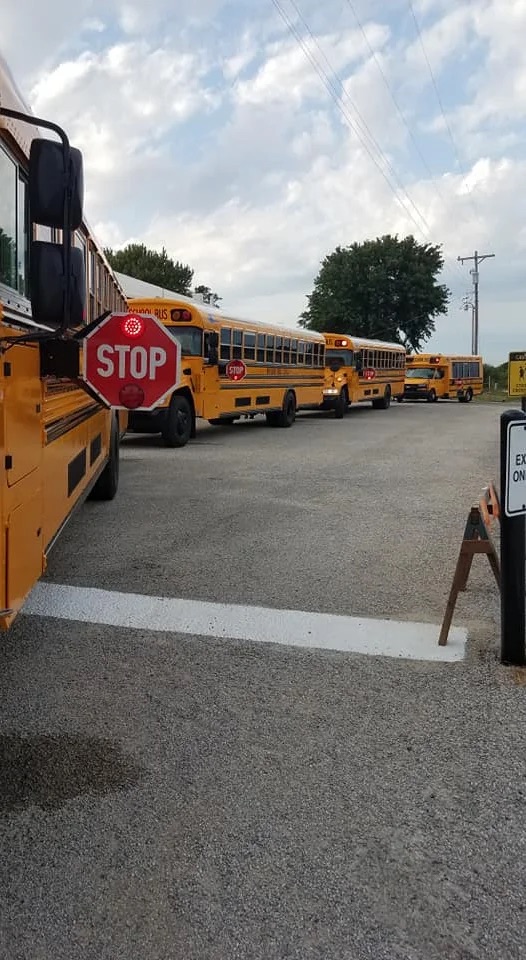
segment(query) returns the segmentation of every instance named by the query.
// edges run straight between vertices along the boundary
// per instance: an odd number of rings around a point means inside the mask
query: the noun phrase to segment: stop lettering
[[[103,343],[97,347],[97,359],[100,364],[97,368],[97,374],[102,377],[111,377],[116,375],[120,378],[131,377],[137,380],[149,379],[155,381],[158,369],[163,367],[167,359],[167,352],[163,347],[157,346],[146,347],[123,344],[112,345],[107,343]]]
[[[111,314],[89,332],[84,340],[84,368],[82,379],[101,399],[107,406],[127,409],[150,410],[160,404],[163,399],[180,384],[181,345],[154,316],[129,313],[125,314]]]

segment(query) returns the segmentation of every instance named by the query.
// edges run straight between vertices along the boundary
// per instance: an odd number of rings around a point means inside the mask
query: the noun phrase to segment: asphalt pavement
[[[467,656],[462,663],[431,663],[134,629],[91,623],[22,615],[3,641],[0,758],[2,769],[0,947],[1,960],[362,960],[512,960],[526,956],[524,909],[526,838],[525,688],[520,673],[498,665],[498,595],[485,559],[476,557],[467,593],[460,597],[455,622],[469,629]],[[498,478],[498,405],[402,405],[387,411],[353,410],[342,423],[322,415],[301,415],[291,430],[272,430],[256,420],[225,429],[204,427],[184,450],[165,450],[156,438],[131,437],[124,443],[120,494],[112,504],[88,503],[73,519],[50,559],[46,581],[126,593],[440,623],[469,506],[487,480]]]

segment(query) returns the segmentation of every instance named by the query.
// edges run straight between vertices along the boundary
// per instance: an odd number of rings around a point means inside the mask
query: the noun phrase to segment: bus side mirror
[[[355,361],[355,368],[357,373],[360,373],[363,369],[363,363],[361,358],[357,357]]]
[[[30,150],[28,188],[30,222],[62,231],[62,242],[32,241],[30,249],[30,263],[29,274],[32,317],[35,322],[61,333],[84,324],[86,291],[84,255],[81,250],[72,245],[73,233],[82,225],[84,188],[82,155],[78,149],[70,147],[65,135],[61,143],[39,138],[32,141]]]
[[[219,358],[218,354],[219,338],[218,334],[212,331],[208,335],[208,363],[213,366],[217,366]]]
[[[38,241],[33,241],[31,248],[30,281],[32,314],[33,320],[37,323],[55,330],[63,327],[64,303],[64,279],[65,273],[64,252],[63,245]],[[70,252],[69,301],[68,328],[80,328],[85,322],[86,290],[84,255],[81,250],[73,247]]]
[[[82,154],[78,149],[69,147],[69,167],[65,170],[66,156],[63,144],[45,139],[34,139],[31,144],[29,162],[29,202],[31,222],[62,230],[65,224],[65,211],[66,195],[69,194],[69,228],[74,231],[81,226],[83,214],[84,187]]]

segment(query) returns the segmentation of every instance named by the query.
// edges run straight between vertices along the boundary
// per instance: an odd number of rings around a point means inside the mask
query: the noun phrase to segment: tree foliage
[[[171,259],[163,246],[161,252],[149,249],[143,244],[133,243],[118,251],[114,251],[110,248],[105,249],[105,254],[113,269],[143,281],[189,296],[191,292],[194,272],[190,266]]]
[[[194,293],[202,295],[204,302],[210,304],[215,307],[218,307],[220,302],[223,299],[210,289],[210,287],[201,284],[194,288]]]
[[[438,283],[437,277],[444,265],[440,245],[420,244],[410,235],[401,240],[396,236],[386,235],[380,238],[337,248],[322,261],[321,268],[314,282],[314,289],[308,298],[308,309],[301,315],[300,324],[309,329],[351,334],[370,338],[399,342],[412,351],[418,351],[435,330],[435,317],[445,313],[450,295],[448,288]]]

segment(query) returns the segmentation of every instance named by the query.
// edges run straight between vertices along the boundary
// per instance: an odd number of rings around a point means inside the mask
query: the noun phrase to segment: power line
[[[431,170],[421,150],[414,134],[396,98],[391,85],[384,71],[380,60],[371,44],[361,21],[357,13],[355,5],[352,0],[346,0],[371,55],[387,89],[394,106],[400,118],[406,129],[424,168],[427,172],[431,182],[439,199],[443,204],[446,212],[449,212],[449,205],[444,196],[437,186],[435,176]],[[459,265],[452,255],[449,255],[452,265],[454,263],[460,273],[461,271]]]
[[[465,181],[466,176],[449,122],[446,115],[438,87],[431,65],[424,43],[421,31],[414,10],[411,0],[407,0],[408,6],[413,20],[424,58],[426,62],[430,76],[440,109],[449,137],[455,155],[458,168]],[[478,216],[478,212],[471,191],[468,191],[468,196],[472,205],[475,215]]]
[[[356,103],[345,88],[343,80],[333,67],[302,14],[295,0],[289,0],[312,41],[320,52],[329,69],[341,87],[343,96],[340,94],[340,99],[348,101],[358,118],[357,124],[365,131],[365,135],[384,162],[390,171],[401,192],[404,194],[429,233],[431,227],[411,197],[398,176],[395,169],[383,150],[376,140]]]
[[[350,128],[356,135],[360,142],[390,188],[396,199],[427,243],[429,237],[408,208],[387,175],[385,171],[378,162],[361,134],[356,122],[349,114],[343,104],[343,99],[332,82],[309,49],[307,44],[277,0],[271,0],[284,23],[295,38],[303,53],[314,69],[327,91],[347,122]],[[428,233],[431,233],[429,225],[412,200],[402,185],[402,189],[426,226]],[[306,24],[314,42],[321,51],[332,71],[332,67]],[[376,149],[384,159],[390,165],[385,157],[381,148],[376,145]],[[301,20],[305,24],[304,20],[296,5],[295,0],[291,0],[296,8]],[[370,134],[370,138],[375,143],[374,139]]]

